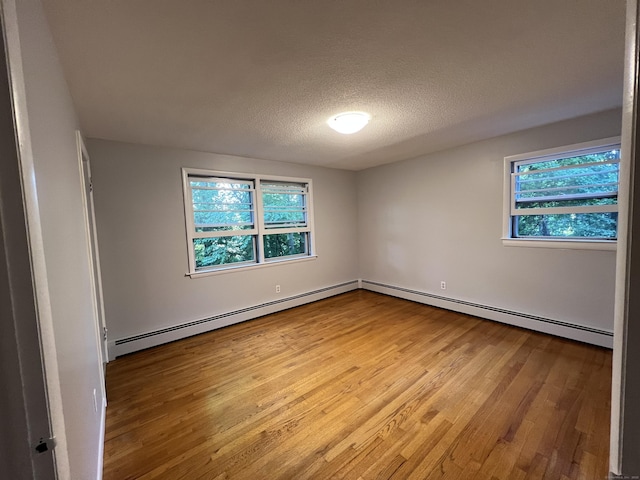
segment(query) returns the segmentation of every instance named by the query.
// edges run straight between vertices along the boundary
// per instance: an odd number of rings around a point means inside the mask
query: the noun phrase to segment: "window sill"
[[[307,256],[287,259],[273,260],[263,263],[257,264],[230,266],[210,270],[193,272],[188,272],[184,275],[193,278],[197,278],[228,273],[235,272],[252,270],[267,267],[279,265],[304,262],[317,259],[317,255],[311,255]]]
[[[556,239],[524,239],[502,238],[503,246],[514,247],[550,248],[582,250],[594,250],[615,251],[617,247],[617,241],[597,240],[582,240],[578,241],[574,240]]]

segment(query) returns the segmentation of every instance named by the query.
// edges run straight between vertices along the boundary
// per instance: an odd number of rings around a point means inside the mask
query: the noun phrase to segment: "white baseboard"
[[[455,299],[381,283],[361,279],[362,288],[368,290],[445,309],[540,332],[608,348],[613,348],[613,332],[571,323],[527,314]]]
[[[272,313],[309,303],[353,290],[358,289],[358,280],[354,280],[320,289],[242,309],[216,315],[211,317],[188,322],[161,329],[111,341],[108,342],[108,351],[109,361],[119,356],[191,336],[249,320]]]
[[[490,306],[482,305],[377,282],[359,279],[262,304],[226,313],[128,337],[109,341],[108,348],[109,360],[130,353],[238,323],[279,311],[309,303],[360,288],[486,319],[608,348],[613,348],[613,332],[512,311]]]

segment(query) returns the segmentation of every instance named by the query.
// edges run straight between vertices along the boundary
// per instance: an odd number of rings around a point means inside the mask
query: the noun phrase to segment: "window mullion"
[[[264,207],[263,196],[262,181],[260,177],[255,179],[256,184],[255,188],[256,192],[255,204],[256,208],[256,218],[255,220],[257,225],[256,246],[258,262],[259,264],[265,263],[264,242],[265,229],[264,218]]]
[[[512,173],[511,175],[511,179],[510,210],[512,216],[513,212],[517,211],[516,204],[516,191],[517,187],[518,177]]]

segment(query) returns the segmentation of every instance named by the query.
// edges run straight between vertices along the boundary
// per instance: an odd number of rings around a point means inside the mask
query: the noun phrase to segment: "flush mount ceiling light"
[[[370,115],[364,112],[343,112],[332,117],[327,121],[328,125],[337,132],[344,134],[352,134],[358,132],[367,125],[370,119]]]

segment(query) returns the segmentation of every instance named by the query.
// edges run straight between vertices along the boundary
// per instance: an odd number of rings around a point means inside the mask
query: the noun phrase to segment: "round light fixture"
[[[368,123],[370,119],[370,115],[364,112],[343,112],[332,117],[327,121],[328,125],[337,132],[344,134],[352,134],[357,132],[364,128]]]

